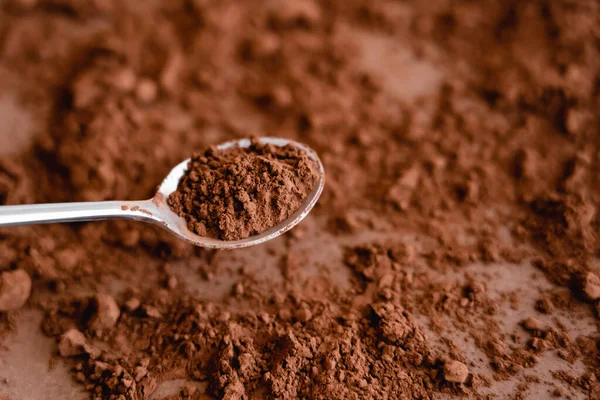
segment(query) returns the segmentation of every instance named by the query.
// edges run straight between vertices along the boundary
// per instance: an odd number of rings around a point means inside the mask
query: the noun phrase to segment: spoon
[[[173,168],[165,179],[152,199],[140,201],[113,201],[43,204],[31,205],[0,206],[0,226],[10,226],[66,222],[89,221],[113,219],[128,219],[152,223],[160,226],[189,243],[201,247],[223,249],[241,248],[259,244],[270,240],[290,230],[306,217],[316,203],[323,190],[325,177],[323,165],[315,152],[305,145],[288,139],[266,137],[259,138],[259,142],[280,146],[290,145],[303,151],[315,162],[319,176],[314,188],[301,205],[290,217],[264,232],[241,240],[228,241],[200,236],[188,230],[187,221],[172,211],[167,203],[168,196],[177,189],[180,179],[187,169],[189,158]],[[234,147],[246,148],[250,146],[250,139],[242,139],[221,144],[216,148],[223,150]]]

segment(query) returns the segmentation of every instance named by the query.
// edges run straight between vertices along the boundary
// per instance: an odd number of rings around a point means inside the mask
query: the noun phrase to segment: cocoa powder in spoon
[[[188,165],[188,169],[179,184],[178,190],[170,195],[168,203],[175,212],[186,219],[190,230],[201,236],[207,236],[224,240],[237,240],[262,233],[287,219],[290,215],[301,207],[302,203],[314,187],[318,178],[318,173],[314,163],[305,152],[290,145],[281,147],[262,143],[254,137],[249,148],[235,147],[221,150],[213,146],[193,156]]]

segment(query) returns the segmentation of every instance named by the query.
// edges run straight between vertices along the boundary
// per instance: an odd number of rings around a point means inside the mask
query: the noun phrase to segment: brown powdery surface
[[[435,398],[441,394],[480,398],[492,396],[508,381],[510,398],[600,398],[597,321],[590,333],[583,322],[600,301],[598,254],[600,58],[600,4],[594,0],[392,2],[355,0],[253,2],[177,0],[167,2],[44,0],[0,1],[0,85],[33,120],[32,143],[16,151],[15,131],[3,128],[0,167],[0,204],[148,198],[168,171],[195,149],[258,133],[304,141],[321,155],[328,176],[324,194],[307,221],[284,237],[259,247],[235,252],[216,252],[191,247],[151,226],[119,221],[0,229],[1,312],[0,335],[8,337],[19,327],[19,308],[44,312],[43,332],[56,340],[55,350],[93,399],[141,399],[160,392],[162,382],[183,379],[188,382],[170,398]],[[509,270],[503,282],[521,281],[523,289],[493,286]],[[549,356],[559,358],[562,366],[543,372]],[[514,310],[524,310],[520,323],[509,318]]]
[[[315,164],[305,152],[290,145],[280,147],[270,144],[264,144],[253,138],[248,148],[234,147],[222,150],[215,147],[211,147],[194,155],[189,162],[186,172],[180,181],[177,190],[169,196],[168,203],[172,210],[188,221],[188,228],[199,235],[225,240],[237,240],[260,234],[284,221],[297,211],[315,186],[318,176]]]

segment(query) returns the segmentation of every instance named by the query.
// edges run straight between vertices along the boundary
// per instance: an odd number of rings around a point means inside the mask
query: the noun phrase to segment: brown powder
[[[328,178],[320,203],[303,224],[277,240],[245,250],[218,252],[192,247],[152,226],[122,221],[0,229],[0,272],[9,278],[2,304],[21,309],[0,313],[0,362],[8,361],[12,368],[0,368],[0,397],[63,399],[78,390],[54,384],[31,386],[30,381],[47,382],[45,365],[53,354],[62,358],[53,371],[66,365],[75,381],[95,399],[190,398],[262,399],[499,398],[549,398],[556,389],[563,398],[600,398],[598,337],[599,213],[599,6],[596,0],[470,1],[297,0],[256,2],[175,0],[169,2],[48,0],[5,0],[0,7],[0,95],[13,94],[16,104],[39,125],[32,129],[32,148],[12,151],[0,160],[0,204],[148,198],[171,168],[195,149],[260,132],[301,141],[320,153]],[[56,343],[52,351],[29,338],[40,333],[27,322],[28,315],[43,317],[42,331]],[[0,126],[1,143],[14,143],[11,123]]]
[[[169,196],[168,203],[175,212],[187,220],[189,229],[201,236],[207,236],[224,240],[237,240],[262,233],[285,220],[302,205],[304,200],[315,186],[318,176],[314,162],[301,150],[289,145],[281,147],[270,144],[264,144],[254,137],[249,148],[235,147],[223,150],[212,147],[194,155],[189,162],[186,173],[181,179],[177,191]]]

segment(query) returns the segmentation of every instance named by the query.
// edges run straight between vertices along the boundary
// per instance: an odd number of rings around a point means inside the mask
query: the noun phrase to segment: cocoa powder
[[[222,150],[213,147],[197,153],[192,157],[176,191],[169,196],[168,203],[174,212],[186,219],[189,229],[199,235],[225,240],[237,240],[262,233],[285,220],[300,207],[305,199],[315,186],[318,177],[315,165],[305,152],[290,145],[280,147],[270,144],[262,144],[258,139],[253,138],[248,148],[235,147]]]
[[[0,311],[0,359],[32,359],[0,370],[0,396],[31,398],[33,368],[52,355],[61,356],[75,381],[95,399],[184,398],[434,398],[443,396],[477,398],[599,398],[598,305],[598,153],[599,5],[593,0],[391,2],[354,0],[265,2],[138,1],[12,0],[0,3],[0,108],[9,123],[19,111],[33,121],[30,144],[15,148],[25,123],[0,125],[0,172],[0,204],[148,198],[169,170],[193,151],[257,132],[303,141],[318,152],[328,176],[322,198],[304,223],[277,240],[244,251],[218,252],[193,248],[155,227],[122,221],[0,229],[0,260],[2,304],[14,310]],[[56,342],[52,353],[42,346],[29,355],[13,338],[28,342],[22,313],[43,314],[42,331]],[[43,387],[45,398],[65,398],[72,393],[55,385]]]

